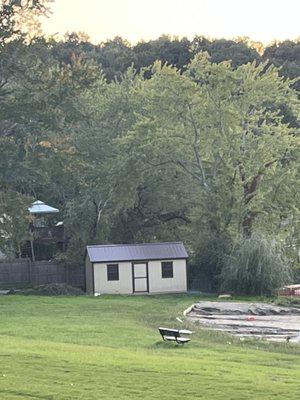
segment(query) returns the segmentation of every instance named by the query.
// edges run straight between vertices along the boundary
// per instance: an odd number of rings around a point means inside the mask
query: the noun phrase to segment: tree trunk
[[[248,210],[248,205],[251,201],[256,195],[259,187],[264,175],[265,170],[278,160],[273,160],[266,163],[251,180],[247,182],[246,175],[243,163],[239,161],[238,164],[240,175],[243,184],[244,196],[244,205],[246,210],[247,210],[243,218],[242,224],[243,234],[246,236],[251,236],[253,228],[253,224],[258,213],[258,212]]]
[[[258,213],[249,211],[250,212],[247,212],[243,219],[242,223],[243,235],[247,237],[251,236],[253,229],[253,225],[257,214]]]

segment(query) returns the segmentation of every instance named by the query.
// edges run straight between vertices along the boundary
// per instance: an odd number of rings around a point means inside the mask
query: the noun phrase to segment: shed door
[[[133,281],[133,291],[134,293],[138,293],[149,292],[148,273],[148,263],[133,263],[132,265]]]

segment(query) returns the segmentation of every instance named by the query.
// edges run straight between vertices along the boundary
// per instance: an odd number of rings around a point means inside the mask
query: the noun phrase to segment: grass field
[[[182,316],[182,311],[195,301],[196,297],[185,295],[147,297],[106,296],[96,297],[44,297],[0,296],[0,400],[21,399],[154,399],[167,400],[176,399],[250,400],[298,399],[300,395],[300,348],[289,344],[276,345],[255,342],[247,343],[234,340],[230,337],[198,329],[193,336],[193,341],[184,347],[162,342],[157,331],[157,326],[180,327],[175,316]]]

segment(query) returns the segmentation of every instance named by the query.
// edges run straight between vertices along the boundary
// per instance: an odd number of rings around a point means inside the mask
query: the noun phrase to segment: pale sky
[[[81,31],[87,33],[95,44],[119,35],[133,43],[142,40],[156,39],[163,34],[181,37],[186,36],[191,39],[195,34],[215,38],[234,38],[240,36],[246,36],[255,41],[260,41],[267,44],[275,40],[295,39],[300,37],[300,0],[146,0],[56,0],[51,6],[53,13],[43,24],[44,32],[48,35],[57,33],[61,35],[68,31]]]

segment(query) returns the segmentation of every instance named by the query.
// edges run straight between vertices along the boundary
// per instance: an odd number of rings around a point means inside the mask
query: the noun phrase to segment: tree
[[[237,294],[250,295],[271,295],[275,290],[292,281],[292,276],[289,267],[289,263],[279,245],[274,238],[270,238],[257,233],[248,238],[239,238],[235,244],[231,254],[227,258],[222,272],[223,290],[232,291]]]
[[[122,129],[126,129],[128,116],[132,117],[130,106],[133,99],[130,93],[130,73],[128,73],[128,79],[124,79],[120,84],[116,82],[108,85],[103,75],[99,75],[96,85],[83,93],[77,99],[76,109],[79,117],[70,139],[75,151],[71,168],[75,171],[80,169],[80,174],[75,177],[77,192],[66,201],[66,227],[71,238],[67,258],[74,257],[78,259],[83,258],[85,246],[89,243],[96,243],[100,240],[105,241],[108,234],[105,227],[105,222],[107,218],[107,209],[111,210],[112,204],[116,203],[114,198],[115,188],[114,163],[117,153],[113,142],[118,135],[122,133]]]
[[[25,139],[26,134],[21,126],[19,118],[20,112],[15,96],[21,87],[20,83],[21,77],[27,68],[19,61],[22,57],[25,65],[28,60],[23,41],[26,36],[23,29],[25,21],[35,21],[38,16],[45,13],[47,1],[37,0],[20,1],[16,0],[3,0],[0,6],[0,104],[1,108],[0,115],[0,150],[1,154],[0,167],[0,201],[1,205],[0,226],[0,244],[7,254],[16,254],[21,255],[21,245],[27,235],[26,207],[30,201],[30,196],[26,195],[25,185],[37,176],[31,172],[27,162]],[[19,144],[23,141],[22,152]]]
[[[196,37],[191,50],[190,40],[165,37],[132,46],[120,37],[96,46],[83,34],[69,33],[63,41],[27,36],[25,26],[15,25],[35,6],[32,17],[35,21],[47,2],[22,2],[24,14],[17,6],[17,2],[6,1],[2,21],[3,39],[0,52],[0,150],[3,155],[0,161],[0,193],[4,203],[15,196],[15,217],[18,212],[17,208],[35,198],[45,199],[60,208],[70,237],[68,256],[81,261],[86,243],[148,241],[185,239],[192,253],[202,266],[210,266],[207,272],[213,278],[221,272],[223,254],[230,251],[232,242],[237,235],[251,236],[256,230],[271,231],[288,244],[291,255],[295,246],[297,210],[291,206],[297,193],[296,150],[295,138],[299,125],[298,118],[299,112],[297,96],[289,87],[289,82],[279,77],[278,70],[267,63],[257,66],[258,55],[244,40],[230,41],[212,41]],[[198,55],[189,63],[191,55],[201,49],[209,53]],[[19,245],[12,244],[17,253]],[[157,59],[162,60],[149,67]],[[9,16],[6,24],[5,11]],[[221,60],[232,59],[232,63]]]
[[[22,251],[21,249],[25,239],[29,238],[27,214],[27,207],[30,202],[30,198],[9,190],[3,191],[0,191],[0,208],[1,212],[0,217],[0,248],[4,251],[5,255],[14,258],[17,254],[18,258],[22,256]]]
[[[191,56],[190,47],[191,43],[186,37],[180,40],[177,38],[173,38],[173,39],[168,36],[164,35],[157,39],[147,42],[140,42],[133,47],[133,53],[135,57],[134,62],[135,67],[139,70],[144,67],[148,67],[152,65],[155,61],[160,60],[163,64],[167,64],[172,65],[176,67],[182,71],[190,61]]]
[[[188,217],[191,221],[190,241],[196,249],[201,241],[202,234],[227,242],[226,236],[233,237],[238,234],[249,236],[258,227],[279,233],[281,220],[289,216],[296,193],[294,189],[296,165],[293,153],[296,147],[295,130],[283,121],[281,113],[281,104],[287,104],[291,107],[295,107],[297,100],[295,93],[289,88],[289,84],[279,77],[276,69],[262,64],[258,66],[251,64],[243,65],[235,69],[227,61],[217,64],[211,63],[206,55],[198,55],[188,67],[187,71],[182,75],[174,68],[155,65],[151,80],[143,82],[143,109],[137,121],[128,134],[120,140],[124,162],[129,168],[122,167],[126,174],[134,175],[135,189],[149,181],[153,175],[167,186],[171,173],[185,177],[178,180],[182,193],[188,193],[187,199],[194,204],[188,206]]]
[[[49,11],[48,4],[54,0],[2,0],[0,7],[0,48],[12,40],[24,39],[26,36],[35,35],[38,31],[40,34],[40,24],[38,18],[41,16],[47,15]]]
[[[263,58],[278,67],[280,67],[280,75],[288,78],[295,81],[292,86],[298,91],[300,90],[300,83],[299,79],[300,73],[300,40],[292,41],[287,40],[283,42],[275,43],[267,47],[263,55]]]
[[[194,55],[200,52],[207,52],[210,56],[212,62],[218,63],[224,61],[231,61],[231,65],[235,68],[244,64],[251,63],[255,61],[259,62],[261,58],[259,54],[256,49],[249,46],[247,39],[228,40],[222,39],[209,40],[203,37],[196,36],[193,40],[191,44],[191,48]]]
[[[99,71],[99,67],[78,57],[74,57],[69,65],[59,63],[51,56],[50,47],[47,41],[38,39],[26,44],[23,40],[23,35],[16,36],[18,32],[13,22],[10,29],[11,36],[10,41],[5,39],[0,50],[0,103],[1,107],[0,116],[0,149],[2,156],[0,162],[0,195],[3,200],[3,210],[6,210],[4,203],[15,196],[15,201],[11,201],[8,210],[4,212],[8,217],[0,220],[0,229],[7,231],[8,222],[15,221],[15,230],[18,234],[4,234],[5,240],[12,242],[16,237],[26,239],[26,232],[18,227],[28,225],[24,213],[33,198],[44,198],[60,207],[76,190],[72,176],[73,170],[67,167],[72,157],[73,148],[70,143],[70,129],[77,121],[75,113],[74,100],[81,92],[92,85]],[[47,2],[22,2],[22,6],[27,7],[35,13],[35,8]],[[5,2],[4,6],[8,6],[9,16],[13,21],[16,10],[13,2]],[[14,244],[7,243],[9,247],[19,251]]]
[[[120,37],[116,37],[112,40],[109,40],[101,44],[100,49],[95,55],[103,70],[109,82],[115,79],[120,79],[123,73],[133,64],[134,60],[130,43]]]

